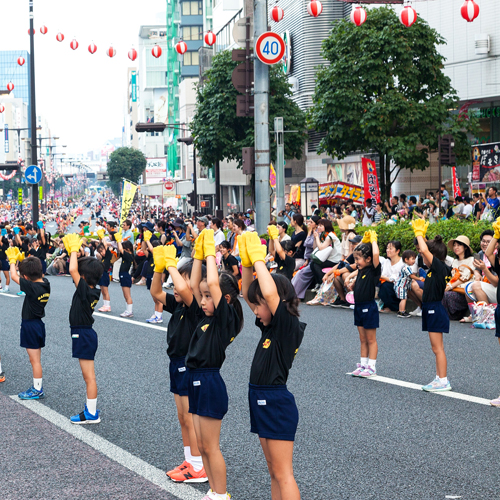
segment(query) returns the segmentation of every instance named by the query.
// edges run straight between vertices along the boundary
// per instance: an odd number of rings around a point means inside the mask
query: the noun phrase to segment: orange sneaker
[[[184,469],[170,475],[171,479],[176,482],[193,483],[200,483],[207,482],[208,478],[204,468],[197,472],[194,469],[192,465],[188,463],[188,467]]]
[[[166,473],[170,478],[171,474],[176,473],[187,468],[190,464],[186,461],[185,460],[182,464],[171,470],[166,472]]]

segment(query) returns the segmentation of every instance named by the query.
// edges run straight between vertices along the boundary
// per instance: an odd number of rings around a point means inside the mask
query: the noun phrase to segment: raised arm
[[[203,230],[204,236],[203,246],[204,256],[206,260],[207,272],[207,282],[213,302],[214,302],[215,308],[217,308],[222,297],[222,293],[220,288],[219,277],[215,255],[215,250],[214,231],[210,229]]]
[[[203,246],[203,239],[204,235],[202,231],[196,240],[193,252],[193,263],[190,281],[191,288],[198,305],[201,305],[201,295],[199,286],[202,278],[202,263],[204,255]]]

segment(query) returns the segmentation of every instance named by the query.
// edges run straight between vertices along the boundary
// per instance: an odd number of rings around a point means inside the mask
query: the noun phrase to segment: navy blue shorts
[[[74,358],[90,360],[94,360],[98,345],[98,340],[96,332],[89,326],[77,326],[71,327],[72,347],[72,357]]]
[[[105,271],[101,277],[101,278],[98,284],[100,288],[101,287],[109,287],[110,283],[109,272],[107,271]]]
[[[496,331],[495,336],[500,338],[500,307],[497,306],[495,310],[495,317]]]
[[[10,265],[8,260],[4,259],[2,259],[1,261],[0,259],[1,265],[1,270],[4,271],[9,271],[10,269]]]
[[[119,275],[120,283],[121,287],[126,287],[131,288],[132,284],[132,280],[131,275],[127,272],[123,273],[120,273]]]
[[[185,364],[185,357],[177,357],[175,358],[170,358],[169,370],[170,380],[170,392],[171,392],[180,396],[188,396],[188,387],[189,383],[188,370]]]
[[[147,275],[146,278],[146,284],[147,290],[151,290],[150,289],[152,283],[152,279],[153,277],[149,275]]]
[[[375,329],[379,328],[379,313],[377,305],[374,300],[367,302],[355,303],[354,314],[354,326],[360,326],[366,329]]]
[[[435,302],[422,303],[422,331],[442,333],[449,333],[450,320],[445,308],[439,300]]]
[[[249,400],[251,427],[251,432],[258,434],[260,438],[291,441],[294,441],[299,419],[298,411],[294,397],[287,389],[286,385],[257,385],[249,384]]]
[[[21,326],[20,337],[20,346],[24,348],[31,349],[39,349],[45,347],[45,338],[46,336],[45,325],[41,319],[33,319],[31,320],[22,320]]]
[[[47,266],[46,260],[39,259],[41,260],[43,274],[47,273],[46,272]]]
[[[188,370],[188,384],[189,412],[198,415],[222,420],[228,410],[228,398],[226,386],[219,372],[219,368],[208,368],[206,369]]]

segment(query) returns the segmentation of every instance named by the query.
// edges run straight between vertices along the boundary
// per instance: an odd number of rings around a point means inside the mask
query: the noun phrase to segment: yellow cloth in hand
[[[262,245],[261,240],[259,236],[256,232],[246,232],[246,248],[248,256],[250,259],[253,266],[257,261],[265,261],[267,251],[266,246]]]
[[[165,269],[166,265],[166,261],[164,247],[160,245],[161,246],[158,246],[153,249],[154,267],[154,272],[161,273],[163,273]]]
[[[177,268],[177,261],[176,257],[177,251],[176,247],[173,245],[168,245],[164,247],[165,262],[165,266],[168,271],[168,268],[173,267]]]
[[[203,246],[204,256],[205,260],[208,256],[212,256],[215,257],[215,250],[214,231],[211,229],[205,229],[203,231],[204,235]]]
[[[201,262],[204,258],[204,249],[203,245],[204,235],[204,231],[202,231],[196,239],[195,242],[195,248],[194,259],[201,260]]]
[[[248,234],[249,233],[244,233],[241,235],[237,236],[238,247],[239,251],[239,255],[241,259],[242,266],[247,268],[251,268],[253,266],[251,261],[248,255],[246,245],[246,234]]]
[[[279,232],[276,226],[272,225],[270,225],[267,227],[267,231],[269,236],[271,240],[274,240],[279,238]]]
[[[5,252],[6,255],[8,260],[9,260],[9,264],[15,264],[17,261],[20,254],[19,248],[17,247],[9,247]]]

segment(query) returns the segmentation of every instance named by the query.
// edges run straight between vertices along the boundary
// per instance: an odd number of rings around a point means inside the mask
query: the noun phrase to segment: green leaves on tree
[[[138,183],[140,177],[143,173],[146,167],[146,158],[142,152],[136,149],[127,147],[117,148],[109,157],[109,160],[107,164],[107,170],[109,177],[108,185],[112,188],[116,195],[120,193],[120,184],[124,178],[133,182]]]

